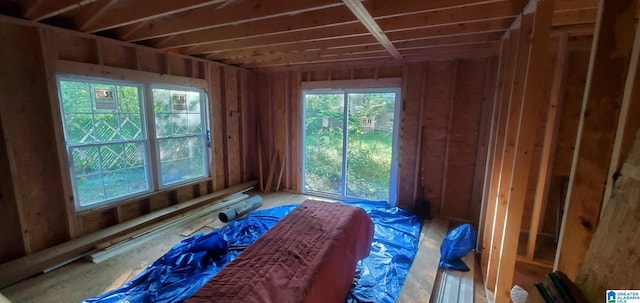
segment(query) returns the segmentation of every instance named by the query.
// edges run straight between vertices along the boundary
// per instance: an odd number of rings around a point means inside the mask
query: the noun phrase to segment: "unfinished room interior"
[[[152,0],[0,0],[0,302],[464,302],[614,302],[640,295],[640,100],[638,0]],[[444,255],[459,253],[450,263]]]

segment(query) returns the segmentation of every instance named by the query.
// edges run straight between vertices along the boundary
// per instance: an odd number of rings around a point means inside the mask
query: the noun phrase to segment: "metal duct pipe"
[[[241,217],[258,208],[263,205],[263,201],[261,197],[256,195],[251,197],[235,206],[229,208],[219,213],[219,217],[220,221],[226,223],[234,220]]]

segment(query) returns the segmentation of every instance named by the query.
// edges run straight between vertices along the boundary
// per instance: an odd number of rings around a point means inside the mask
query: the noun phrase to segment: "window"
[[[207,126],[206,119],[205,95],[200,89],[154,85],[123,81],[65,76],[58,76],[59,96],[75,204],[78,211],[104,204],[116,202],[134,196],[208,177],[206,130]],[[147,102],[144,96],[152,96]]]

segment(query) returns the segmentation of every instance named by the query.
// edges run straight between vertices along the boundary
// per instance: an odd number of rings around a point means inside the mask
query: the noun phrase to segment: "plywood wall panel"
[[[95,40],[77,36],[78,35],[71,35],[67,33],[56,32],[51,34],[55,35],[57,51],[58,53],[58,59],[78,62],[98,64],[99,62],[97,44]]]
[[[9,159],[7,153],[4,136],[4,130],[2,126],[2,121],[0,121],[0,214],[5,215],[0,222],[0,237],[3,243],[0,247],[0,264],[25,255],[25,249],[22,234],[19,209],[15,199],[15,194],[11,175]]]
[[[423,125],[422,123],[423,131],[422,168],[424,176],[424,195],[427,200],[431,202],[431,210],[434,215],[438,215],[441,213],[440,208],[442,201],[442,185],[444,174],[444,167],[448,130],[449,112],[455,74],[455,61],[436,61],[434,62],[428,62],[426,66],[426,77],[427,84],[425,88],[424,96]]]
[[[419,136],[421,125],[422,107],[424,86],[424,63],[412,63],[405,65],[403,72],[403,79],[402,108],[399,119],[400,123],[400,128],[398,142],[398,147],[399,155],[398,160],[399,164],[398,171],[398,191],[397,206],[406,209],[413,209],[416,196],[415,188],[416,184],[416,170],[415,168],[420,158],[416,154],[420,143]]]
[[[53,114],[49,101],[48,85],[42,52],[39,29],[25,26],[10,24],[2,24],[1,31],[1,41],[13,41],[9,44],[5,42],[0,49],[2,70],[0,74],[0,82],[3,88],[0,92],[0,112],[11,170],[16,201],[23,214],[24,237],[27,244],[27,252],[35,252],[65,241],[70,238],[67,218],[64,191],[58,152],[55,138]]]
[[[138,65],[140,70],[149,72],[158,73],[164,73],[165,64],[164,63],[164,57],[160,54],[150,51],[146,49],[137,49],[138,55],[137,54]]]
[[[565,86],[564,101],[560,121],[556,150],[552,167],[552,173],[548,200],[543,225],[543,232],[548,233],[555,234],[558,227],[557,223],[558,219],[559,205],[565,203],[561,199],[566,191],[566,184],[570,174],[582,104],[585,88],[590,55],[590,52],[570,52],[568,60],[568,72]]]
[[[224,67],[224,101],[226,105],[225,110],[226,123],[227,157],[227,168],[228,182],[227,186],[232,186],[241,183],[242,161],[240,146],[241,146],[240,123],[239,99],[238,88],[238,71],[234,68],[230,68]]]
[[[137,56],[134,48],[122,45],[115,45],[111,43],[105,42],[100,42],[99,47],[101,48],[102,60],[103,64],[108,66],[124,68],[132,69],[136,69],[137,63]]]
[[[449,146],[446,167],[446,181],[444,189],[444,202],[442,206],[441,213],[446,216],[469,219],[471,198],[474,180],[474,171],[476,159],[477,139],[480,123],[480,114],[482,110],[482,103],[486,77],[480,77],[476,75],[483,75],[486,67],[485,59],[475,59],[473,60],[459,60],[457,65],[454,95],[452,99],[452,108],[450,120]]]
[[[223,90],[221,77],[222,73],[220,66],[209,66],[209,73],[210,82],[209,95],[209,110],[210,128],[211,147],[210,152],[212,153],[211,162],[211,173],[213,180],[214,190],[219,190],[225,187],[226,172],[225,168],[226,164],[226,135],[225,116],[224,107],[225,103],[222,97],[222,90]]]
[[[288,185],[288,189],[297,192],[302,191],[302,148],[303,124],[302,120],[303,113],[301,84],[300,73],[294,70],[290,75],[289,80],[290,90],[289,101],[290,121],[289,119],[290,139],[288,160],[288,164],[290,176]]]

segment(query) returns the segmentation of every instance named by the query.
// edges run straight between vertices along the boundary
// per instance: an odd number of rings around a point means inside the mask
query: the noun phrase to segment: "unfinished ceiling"
[[[524,0],[490,1],[468,0],[341,0],[207,0],[84,0],[0,0],[0,12],[31,20],[137,43],[173,52],[195,56],[247,68],[277,67],[327,63],[418,61],[430,58],[458,56],[484,56],[498,52],[500,38],[526,4]],[[597,0],[555,0],[553,21],[554,33],[565,32],[576,34],[592,33],[596,16]]]

